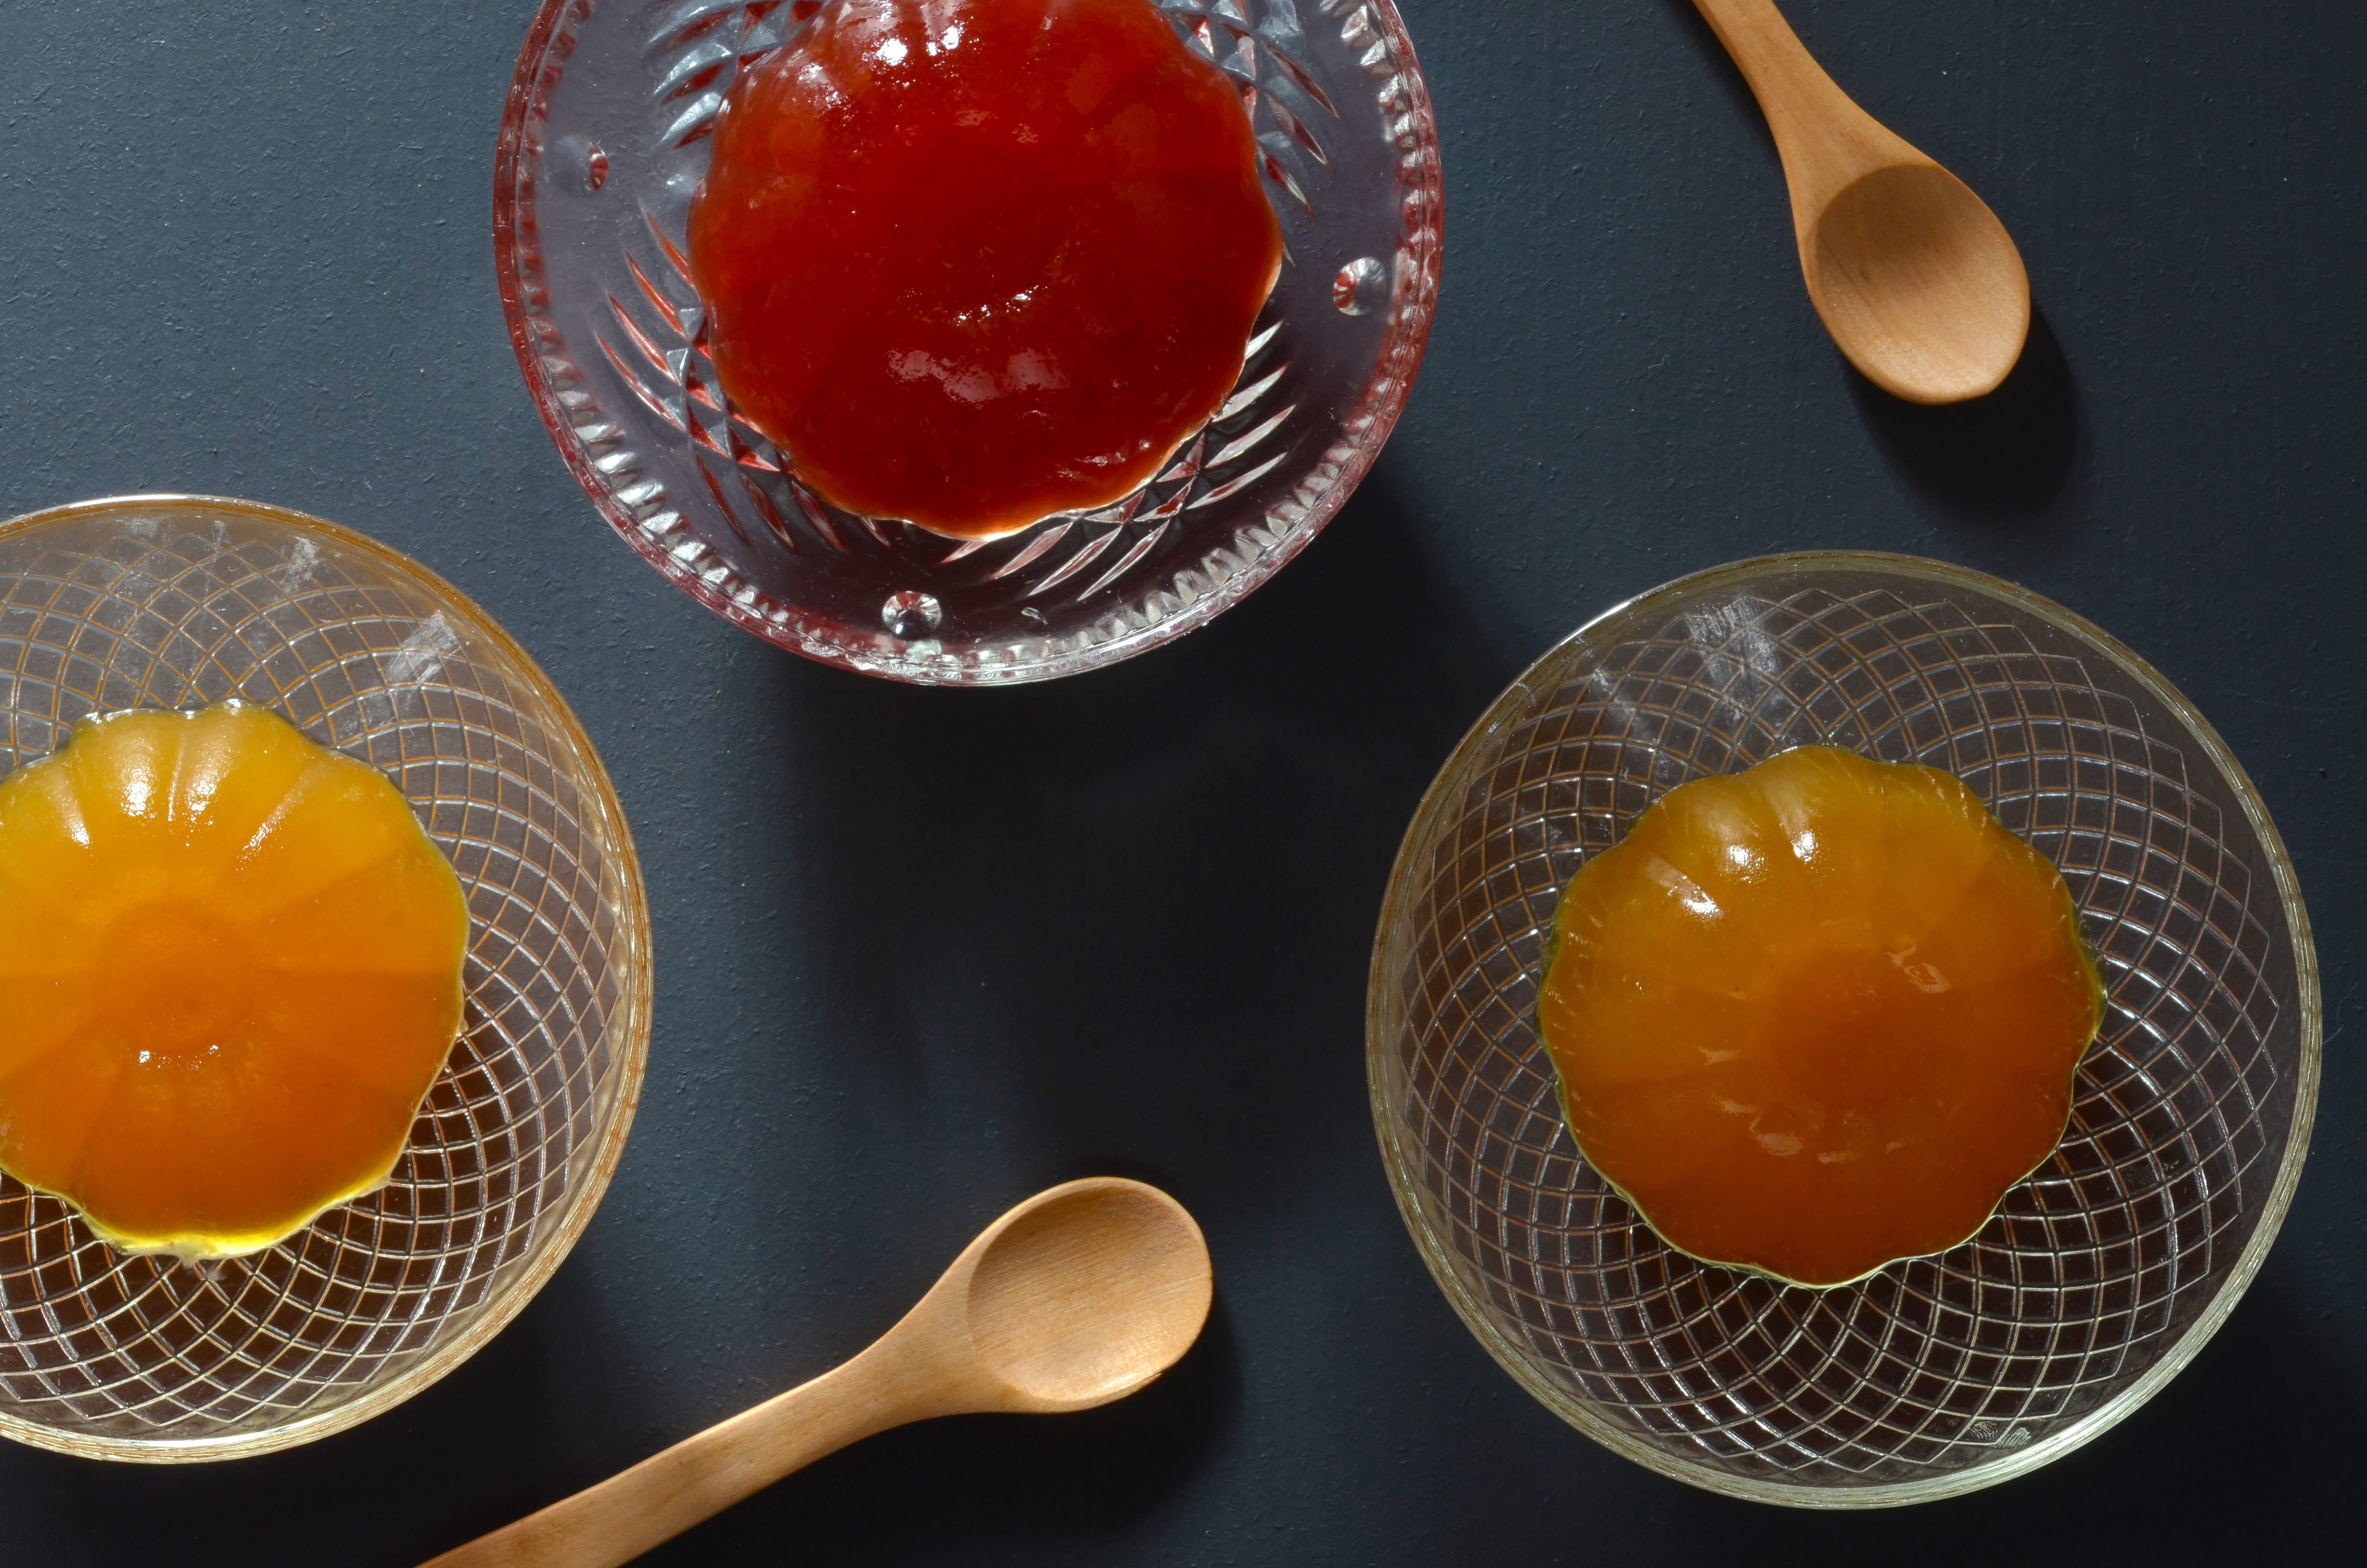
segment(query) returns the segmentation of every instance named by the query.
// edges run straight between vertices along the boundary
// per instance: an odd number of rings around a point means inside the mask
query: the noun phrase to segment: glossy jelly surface
[[[2067,891],[2053,863],[2001,826],[1962,782],[1935,769],[1875,762],[1833,748],[1806,746],[1732,775],[1681,785],[1643,813],[1622,843],[1590,861],[1563,893],[1539,1016],[1580,1149],[1672,1246],[1811,1286],[1843,1283],[1897,1259],[1946,1249],[1976,1233],[2007,1190],[2050,1154],[2067,1124],[2076,1066],[2101,1024],[2102,993]]]
[[[838,506],[965,538],[1003,534],[1053,514],[1112,504],[1146,482],[1224,403],[1281,261],[1281,231],[1259,181],[1255,139],[1236,85],[1187,46],[1150,0],[837,0],[785,47],[742,73],[718,121],[711,166],[691,209],[686,243],[719,378],[736,408],[789,454],[801,478]]]
[[[460,1028],[468,914],[457,877],[401,793],[368,765],[317,745],[269,711],[233,702],[195,713],[140,710],[85,721],[62,750],[0,780],[0,1168],[73,1202],[103,1235],[125,1247],[204,1256],[258,1249],[385,1181]]]

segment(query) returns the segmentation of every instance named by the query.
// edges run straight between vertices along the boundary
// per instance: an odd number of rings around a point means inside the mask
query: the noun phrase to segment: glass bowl
[[[590,1218],[620,1154],[644,1071],[651,989],[648,918],[635,852],[607,777],[567,705],[522,650],[465,597],[413,562],[338,526],[253,502],[143,495],[69,505],[0,525],[0,775],[53,750],[85,714],[138,707],[188,709],[235,697],[272,709],[319,741],[368,762],[401,787],[458,870],[471,912],[463,1034],[421,1110],[391,1183],[262,1253],[198,1264],[116,1252],[57,1199],[0,1176],[0,1434],[47,1449],[117,1460],[186,1461],[263,1453],[335,1432],[395,1405],[461,1362],[518,1312],[562,1259]]]
[[[793,652],[852,670],[918,683],[968,685],[1042,679],[1107,665],[1182,635],[1237,602],[1307,545],[1366,473],[1395,423],[1419,367],[1433,312],[1441,256],[1442,187],[1436,131],[1410,40],[1389,0],[1159,0],[1181,32],[1235,78],[1258,130],[1265,184],[1281,220],[1288,255],[1233,395],[1152,483],[1112,507],[1055,517],[990,542],[958,540],[825,506],[779,450],[734,414],[717,384],[681,245],[687,206],[705,172],[712,119],[738,70],[792,34],[817,6],[721,0],[544,0],[522,51],[499,136],[494,196],[495,261],[512,335],[529,390],[561,454],[608,523],[651,564],[717,613]]]
[[[2139,657],[2076,616],[2010,584],[1939,562],[1874,554],[1801,553],[1730,564],[1682,579],[1605,613],[1536,661],[1464,739],[1423,799],[1397,858],[1374,952],[1367,1010],[1368,1075],[1380,1145],[1401,1211],[1437,1281],[1484,1346],[1535,1398],[1589,1436],[1656,1471],[1730,1496],[1818,1507],[1875,1507],[1961,1494],[2030,1470],[2091,1438],[2153,1394],[2202,1347],[2251,1279],[2279,1227],[2304,1160],[2318,1083],[2321,1018],[2316,960],[2293,869],[2255,789],[2211,727]],[[1670,1248],[1584,1164],[1569,1138],[1533,1017],[1551,916],[1569,878],[1667,790],[1808,743],[1946,768],[2063,869],[2109,990],[2106,1022],[2081,1066],[2069,1130],[2056,1152],[1966,1244],[1822,1291],[1702,1263]]]

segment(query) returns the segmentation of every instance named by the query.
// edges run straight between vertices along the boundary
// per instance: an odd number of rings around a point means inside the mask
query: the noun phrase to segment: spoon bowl
[[[1213,1280],[1205,1243],[1188,1213],[1165,1194],[1136,1183],[1085,1182],[1054,1189],[1015,1210],[991,1231],[969,1279],[966,1306],[970,1340],[981,1363],[1018,1395],[1046,1413],[1088,1408],[1134,1392],[1175,1362],[1195,1339],[1210,1305]]]
[[[1971,189],[1942,166],[1925,161],[1878,167],[1845,186],[1820,212],[1801,254],[1809,293],[1829,331],[1863,374],[1895,395],[1920,403],[1952,403],[1984,395],[2000,384],[2022,355],[2032,316],[2027,275],[2005,226]]]

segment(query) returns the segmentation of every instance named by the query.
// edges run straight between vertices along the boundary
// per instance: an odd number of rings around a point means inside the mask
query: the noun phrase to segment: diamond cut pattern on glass
[[[627,8],[545,0],[514,81],[497,170],[496,258],[521,367],[563,456],[612,526],[653,565],[726,618],[810,658],[912,681],[966,684],[1036,679],[1104,664],[1180,635],[1240,599],[1288,561],[1331,517],[1377,455],[1411,386],[1434,305],[1442,236],[1439,157],[1427,95],[1402,25],[1386,0],[1160,0],[1181,35],[1229,74],[1258,132],[1262,173],[1283,222],[1287,258],[1229,401],[1148,486],[1111,506],[1054,517],[996,541],[958,541],[832,507],[798,478],[792,462],[731,411],[716,381],[680,241],[690,194],[704,173],[713,120],[737,72],[794,34],[819,6],[693,0]],[[901,593],[927,594],[943,607],[942,624],[909,639],[882,628],[876,607]],[[1369,313],[1343,316],[1330,298],[1340,267],[1359,260],[1387,272]],[[596,143],[608,160],[605,180],[589,192],[563,150]]]
[[[1965,1489],[2084,1437],[2096,1416],[2157,1366],[2175,1368],[2248,1277],[2300,1149],[2289,1142],[2305,1039],[2314,1085],[2315,1026],[2293,1016],[2296,965],[2266,846],[2180,719],[2090,649],[2033,617],[1864,574],[1843,585],[1704,594],[1593,653],[1569,644],[1523,679],[1527,693],[1467,759],[1465,790],[1416,825],[1375,971],[1375,1112],[1417,1236],[1484,1341],[1551,1406],[1625,1451],[1698,1483],[1759,1496]],[[2108,986],[2108,1019],[2081,1067],[2070,1131],[2049,1163],[2011,1191],[1979,1237],[1946,1254],[1903,1262],[1858,1285],[1817,1292],[1700,1263],[1668,1247],[1583,1164],[1569,1136],[1533,1014],[1554,903],[1574,871],[1671,787],[1815,742],[1949,769],[2064,869]]]
[[[0,535],[0,775],[54,749],[83,715],[133,707],[194,708],[235,696],[273,708],[317,739],[368,761],[398,783],[459,873],[471,917],[464,1035],[423,1107],[391,1184],[262,1254],[198,1264],[116,1253],[54,1199],[0,1176],[0,1431],[44,1446],[118,1457],[202,1457],[259,1451],[339,1428],[414,1392],[498,1329],[556,1265],[595,1204],[630,1116],[647,1033],[647,937],[631,849],[604,775],[572,720],[498,634],[390,554],[279,515],[211,505],[126,504],[53,514]]]

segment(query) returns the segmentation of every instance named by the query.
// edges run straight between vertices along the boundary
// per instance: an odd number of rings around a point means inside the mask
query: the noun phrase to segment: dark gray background
[[[2367,1076],[2355,1062],[2362,903],[2362,253],[2367,7],[2086,0],[1792,0],[1787,10],[1845,89],[1980,190],[2022,244],[2041,316],[2025,365],[1987,405],[1931,412],[1892,403],[1845,368],[1803,297],[1772,146],[1746,93],[1684,0],[1403,0],[1444,132],[1449,240],[1442,306],[1423,377],[1387,455],[1325,537],[1251,601],[1182,643],[1108,672],[1015,692],[928,692],[826,671],[760,643],[691,604],[611,537],[560,464],[523,391],[496,301],[488,225],[493,140],[532,0],[185,0],[137,6],[0,0],[0,516],[103,494],[165,488],[251,495],[341,519],[413,554],[476,597],[545,664],[604,750],[644,853],[659,949],[659,1014],[640,1120],[605,1207],[552,1284],[488,1350],[396,1413],[302,1450],[225,1466],[146,1471],[0,1450],[0,1561],[404,1564],[561,1495],[844,1357],[885,1327],[994,1212],[1052,1180],[1111,1170],[1163,1183],[1205,1221],[1220,1281],[1207,1338],[1172,1377],[1125,1405],[1075,1418],[968,1418],[885,1436],[828,1460],[652,1555],[651,1562],[1350,1564],[2073,1556],[2176,1562],[2329,1544],[2367,1463]],[[2157,663],[2224,731],[2278,817],[2312,905],[2332,1035],[2310,1166],[2282,1235],[2243,1305],[2190,1369],[2124,1426],[2040,1474],[1967,1499],[1886,1515],[1822,1517],[1717,1500],[1631,1467],[1560,1425],[1500,1374],[1433,1289],[1388,1199],[1365,1110],[1360,1024],[1368,940],[1396,840],[1432,771],[1497,689],[1548,643],[1617,599],[1701,565],[1772,549],[1842,545],[1921,551],[2010,575],[2096,619]]]

